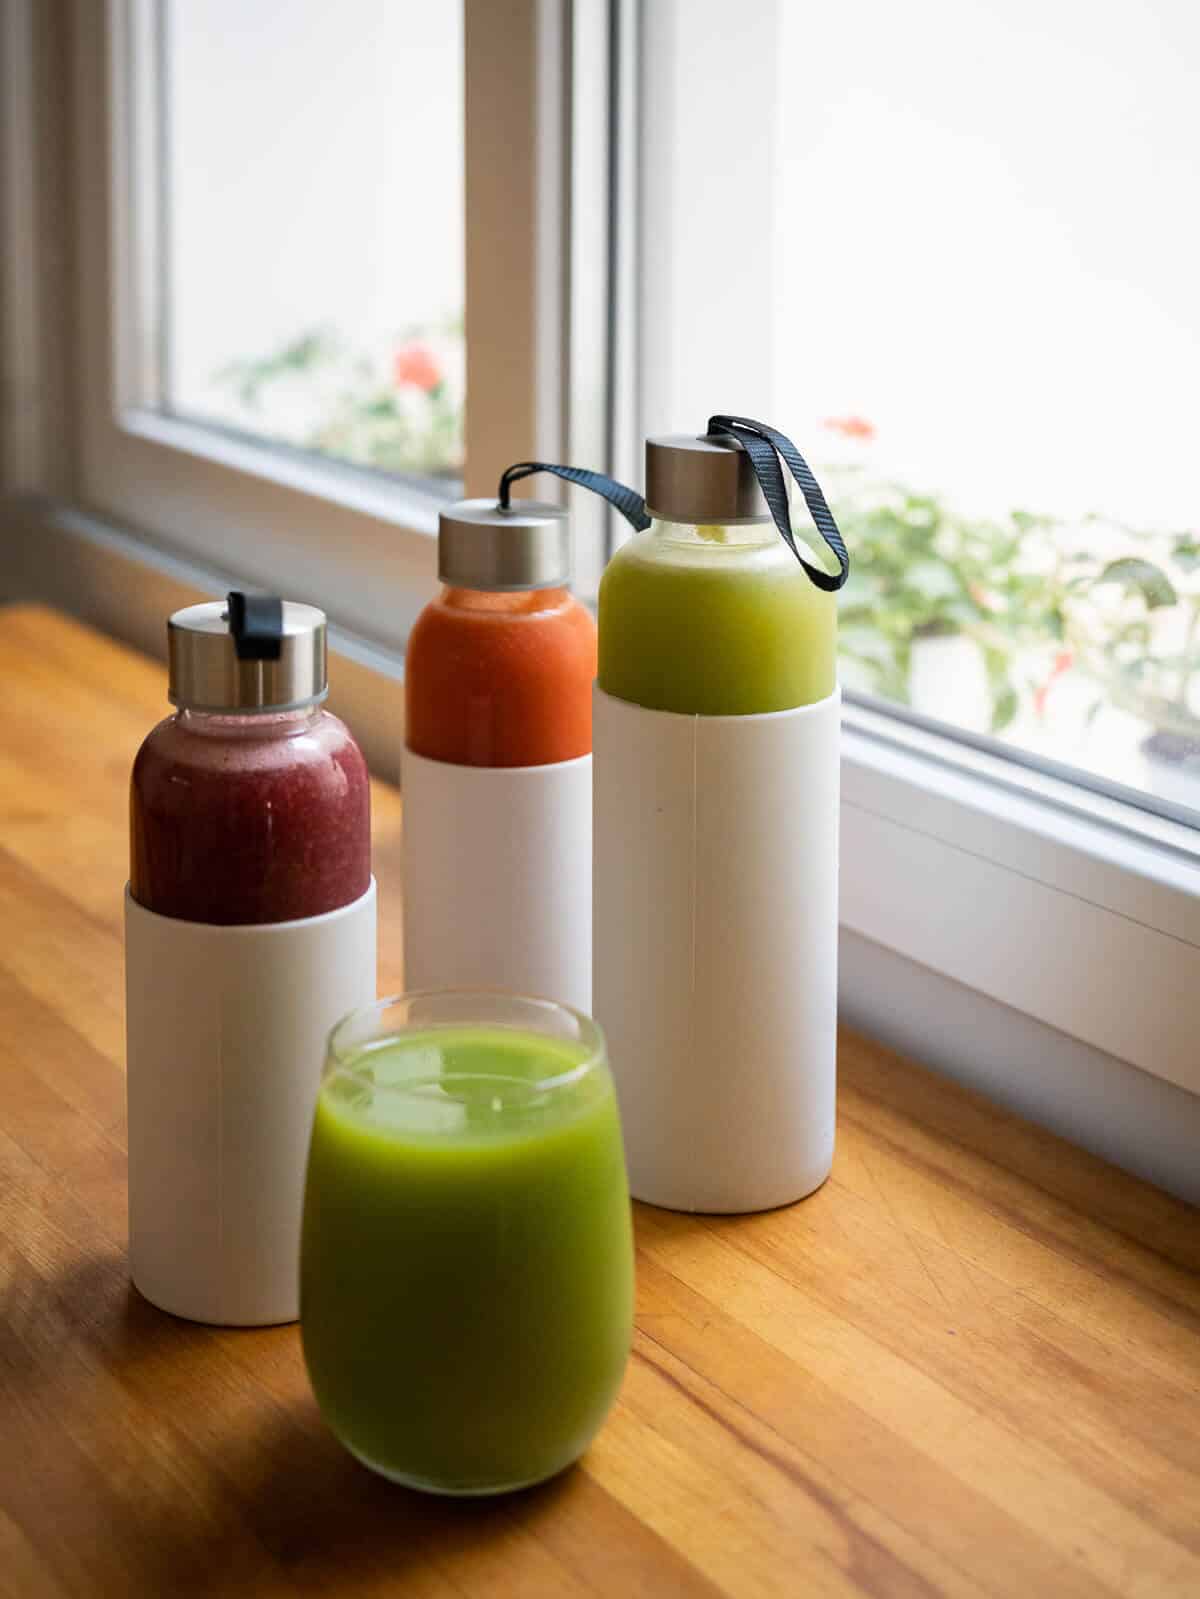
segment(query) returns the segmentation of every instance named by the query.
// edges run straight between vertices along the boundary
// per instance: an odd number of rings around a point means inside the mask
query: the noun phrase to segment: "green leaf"
[[[1004,687],[993,702],[991,725],[991,732],[996,733],[1001,731],[1014,721],[1018,708],[1018,695],[1010,683]]]
[[[1135,649],[1141,651],[1149,650],[1151,639],[1150,626],[1144,619],[1114,630],[1107,639],[1106,643],[1110,650],[1115,651],[1126,649]]]
[[[1111,562],[1105,567],[1096,584],[1117,583],[1128,593],[1139,593],[1150,611],[1176,604],[1178,595],[1168,576],[1157,564],[1142,558],[1126,557]]]
[[[913,589],[927,601],[933,601],[957,597],[961,591],[960,581],[956,573],[946,566],[934,561],[925,560],[914,563],[905,574],[906,585]]]
[[[841,591],[839,598],[840,607],[844,611],[868,607],[875,603],[877,586],[871,579],[852,567],[851,575]]]
[[[991,687],[995,694],[1007,680],[1009,659],[1008,652],[997,647],[988,645],[983,648],[983,656]]]
[[[1200,540],[1194,534],[1186,534],[1175,538],[1172,547],[1172,559],[1184,572],[1191,572],[1200,567]]]
[[[861,661],[883,668],[894,665],[896,651],[893,645],[875,629],[868,626],[856,625],[839,628],[839,649],[842,653],[852,655]]]
[[[925,529],[933,529],[941,519],[941,506],[935,498],[925,495],[908,494],[906,498],[902,520],[910,526]]]

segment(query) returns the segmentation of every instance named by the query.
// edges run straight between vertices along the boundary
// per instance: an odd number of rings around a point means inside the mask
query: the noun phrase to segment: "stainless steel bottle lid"
[[[567,512],[559,506],[526,500],[516,501],[504,510],[492,498],[457,502],[439,516],[438,576],[445,585],[487,591],[520,591],[551,587],[567,584],[570,574],[570,530]]]
[[[319,701],[327,695],[326,618],[322,610],[306,604],[233,594],[227,600],[194,605],[173,613],[168,622],[169,700],[182,708],[229,714],[296,708]]]
[[[722,436],[663,435],[646,439],[646,503],[648,512],[658,520],[693,525],[709,524],[724,525],[770,520],[770,514],[746,450],[735,438]]]

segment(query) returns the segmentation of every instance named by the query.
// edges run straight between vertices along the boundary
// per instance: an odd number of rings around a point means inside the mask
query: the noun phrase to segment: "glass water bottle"
[[[686,1211],[739,1212],[786,1204],[818,1188],[830,1171],[834,1137],[839,768],[834,595],[815,586],[777,531],[746,449],[727,435],[652,438],[646,449],[646,507],[653,525],[617,551],[601,582],[599,616],[599,675],[594,708],[594,1011],[607,1036],[621,1100],[632,1192],[639,1200]]]
[[[131,1271],[143,1296],[176,1315],[229,1326],[285,1322],[298,1316],[298,1254],[305,1157],[328,1031],[345,1013],[375,998],[375,889],[371,874],[369,785],[365,760],[346,726],[322,707],[327,691],[324,614],[310,606],[232,593],[228,600],[181,609],[168,622],[170,716],[151,731],[136,756],[131,783],[131,868],[126,900],[127,1057]]]
[[[569,593],[569,522],[561,508],[536,502],[459,502],[440,515],[439,575],[445,588],[421,613],[410,639],[406,662],[406,733],[403,759],[405,971],[408,988],[487,987],[543,996],[588,1011],[591,1000],[591,696],[596,664],[596,626],[589,612]]]

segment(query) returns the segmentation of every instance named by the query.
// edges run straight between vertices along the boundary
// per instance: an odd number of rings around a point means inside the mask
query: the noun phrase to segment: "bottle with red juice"
[[[327,693],[325,618],[315,607],[234,592],[226,601],[188,607],[168,622],[169,696],[177,711],[150,732],[135,759],[131,787],[131,866],[126,902],[126,946],[131,1272],[144,1297],[178,1315],[226,1326],[292,1321],[298,1313],[298,1246],[305,1154],[327,1033],[337,1020],[375,995],[375,889],[371,874],[369,782],[364,757],[346,726],[322,706]]]

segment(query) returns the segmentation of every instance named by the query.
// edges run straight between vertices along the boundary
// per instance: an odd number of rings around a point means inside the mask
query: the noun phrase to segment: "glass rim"
[[[339,1036],[344,1030],[373,1016],[377,1018],[392,1007],[419,1000],[476,999],[483,1001],[505,1001],[547,1014],[570,1018],[579,1030],[578,1044],[586,1050],[585,1058],[567,1070],[548,1077],[521,1081],[534,1093],[548,1092],[572,1085],[607,1063],[607,1045],[602,1029],[592,1017],[567,1003],[505,990],[463,986],[412,990],[390,995],[351,1010],[334,1025],[328,1036],[321,1083],[339,1074],[355,1078],[354,1057],[361,1058],[371,1044],[413,1032],[431,1032],[443,1027],[510,1026],[514,1032],[522,1029],[503,1022],[491,1023],[475,1020],[405,1024],[349,1048]],[[416,1088],[402,1083],[373,1084],[377,1092],[406,1095],[416,1094]],[[547,1032],[543,1036],[553,1041],[557,1035]],[[558,1041],[569,1043],[573,1041],[565,1038]],[[537,1033],[536,1027],[525,1029]]]

